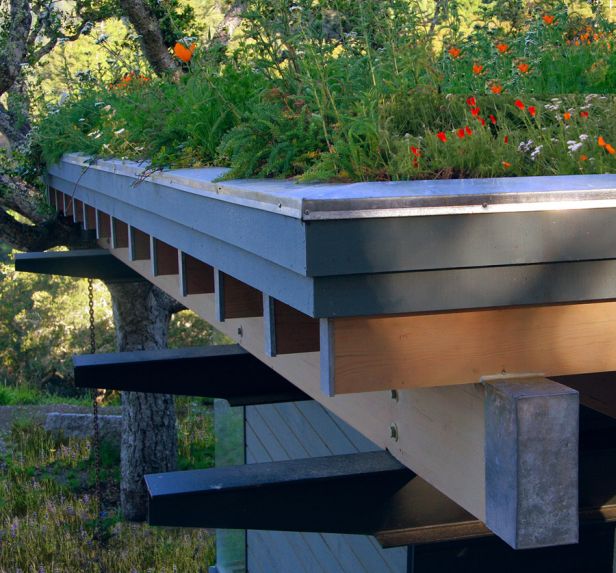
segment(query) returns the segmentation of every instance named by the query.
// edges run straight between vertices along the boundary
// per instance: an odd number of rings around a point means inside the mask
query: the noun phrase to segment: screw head
[[[398,429],[396,424],[392,423],[390,426],[390,438],[394,440],[394,441],[398,441],[399,437]]]
[[[240,327],[238,327],[237,332],[238,336],[243,336],[243,329],[240,325]]]
[[[397,390],[393,389],[394,390],[390,390],[390,396],[392,400],[398,401],[399,399],[399,394]]]

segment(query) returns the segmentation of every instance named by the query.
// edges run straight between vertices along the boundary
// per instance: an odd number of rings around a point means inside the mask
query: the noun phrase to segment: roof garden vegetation
[[[352,0],[251,0],[240,31],[229,46],[213,46],[191,37],[174,50],[186,70],[181,76],[156,78],[145,69],[124,69],[121,75],[84,74],[62,104],[49,107],[37,125],[34,148],[46,164],[58,161],[65,152],[80,152],[96,157],[116,157],[148,161],[152,168],[218,166],[230,167],[227,177],[294,177],[304,181],[349,181],[604,173],[615,171],[616,161],[616,26],[605,3],[594,1],[493,1],[444,3],[439,19],[435,17],[434,2],[411,0],[356,2]],[[101,49],[114,50],[101,38]]]

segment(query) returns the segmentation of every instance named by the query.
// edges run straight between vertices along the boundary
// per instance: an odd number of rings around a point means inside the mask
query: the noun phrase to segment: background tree
[[[70,9],[52,0],[0,0],[0,48],[4,56],[0,61],[0,103],[0,129],[11,145],[11,157],[0,162],[0,239],[21,251],[39,251],[62,245],[74,248],[92,246],[86,236],[68,220],[55,216],[44,203],[37,174],[24,169],[16,159],[27,151],[31,129],[31,113],[27,73],[59,45],[75,41],[92,29],[93,24],[119,14],[127,16],[138,34],[145,55],[153,70],[159,74],[178,73],[180,69],[169,52],[174,33],[181,37],[178,22],[185,23],[191,19],[191,10],[183,10],[175,0],[166,9],[167,20],[156,13],[158,3],[147,0],[119,0],[119,5],[111,0],[75,0]],[[173,398],[169,396],[124,393],[123,400],[122,469],[121,498],[123,515],[129,520],[143,520],[146,513],[146,495],[142,477],[145,473],[171,470],[175,468],[177,456],[177,440]],[[118,351],[162,348],[166,345],[170,316],[182,308],[154,286],[143,283],[107,285],[112,296]]]

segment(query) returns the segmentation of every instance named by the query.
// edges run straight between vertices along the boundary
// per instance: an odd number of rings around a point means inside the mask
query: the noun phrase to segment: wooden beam
[[[107,214],[97,209],[96,214],[96,221],[97,239],[111,239],[111,217]]]
[[[63,194],[63,212],[64,216],[69,217],[73,217],[74,209],[74,204],[73,197],[67,194]]]
[[[127,248],[129,243],[129,236],[128,225],[122,221],[112,216],[111,223],[111,244],[113,249]]]
[[[152,253],[152,271],[154,276],[163,275],[175,275],[179,274],[178,250],[165,242],[159,240],[152,236],[150,239],[150,249]]]
[[[265,352],[263,318],[249,317],[219,321],[216,314],[216,298],[210,294],[183,296],[179,291],[176,277],[167,276],[153,277],[149,263],[144,261],[129,261],[127,249],[118,249],[113,254],[184,305],[194,311],[230,338],[238,342],[247,350],[382,448],[386,448],[396,458],[481,521],[485,520],[486,483],[485,476],[485,388],[480,384],[472,384],[402,390],[392,393],[388,391],[347,394],[329,397],[320,390],[320,370],[319,353],[314,352],[270,357]]]
[[[84,203],[84,230],[96,230],[97,226],[96,210],[91,206]]]
[[[83,223],[84,219],[84,203],[78,199],[74,199],[73,220],[76,223]]]
[[[24,253],[15,255],[15,270],[23,272],[68,276],[82,278],[95,278],[107,280],[143,281],[143,277],[103,249],[83,249],[85,250],[37,252]]]
[[[552,379],[562,384],[578,391],[580,395],[580,402],[584,405],[603,414],[612,418],[616,418],[616,372],[601,372],[597,373],[571,376],[552,377]]]
[[[254,288],[216,269],[214,275],[215,283],[216,305],[218,321],[222,322],[228,319],[237,318],[256,317],[263,316],[263,301],[261,292]]]
[[[200,294],[207,294],[215,292],[214,269],[209,265],[183,252],[179,252],[180,264],[179,263],[180,277],[180,291],[182,296]]]
[[[149,496],[148,520],[151,525],[296,531],[371,534],[382,523],[388,505],[399,490],[411,481],[415,475],[385,451],[244,465],[212,469],[145,475]]]
[[[63,209],[63,194],[56,189],[51,189],[52,193],[51,200],[51,204],[53,208],[54,208],[56,212],[61,213]]]
[[[103,388],[116,390],[220,398],[227,400],[234,406],[309,400],[308,396],[267,366],[237,345],[220,345],[200,348],[167,349],[163,350],[73,356],[75,385],[81,388]]]
[[[132,260],[150,260],[151,256],[150,243],[150,236],[138,229],[132,226],[129,226],[129,244],[128,246],[130,255]]]
[[[319,351],[319,321],[265,294],[263,298],[266,353],[270,356],[276,356],[280,354],[289,354]]]
[[[430,314],[370,317],[321,319],[322,388],[330,394],[475,383],[483,376],[505,372],[542,372],[546,377],[616,370],[616,301],[510,308]]]

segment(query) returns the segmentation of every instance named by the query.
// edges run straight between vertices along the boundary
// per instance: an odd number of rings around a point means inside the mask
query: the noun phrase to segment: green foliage
[[[43,380],[48,374],[55,372],[68,379],[72,372],[71,355],[88,352],[89,344],[87,302],[87,281],[72,278],[22,273],[16,273],[11,263],[0,263],[0,382],[4,384],[40,387]],[[95,326],[100,352],[111,352],[114,348],[111,307],[106,288],[99,282],[95,282]]]
[[[389,2],[355,2],[351,0],[250,0],[241,39],[222,63],[214,56],[197,52],[189,73],[178,82],[134,81],[110,90],[94,82],[39,124],[37,140],[44,161],[54,163],[64,152],[79,151],[96,156],[115,156],[152,161],[152,168],[221,165],[230,166],[228,177],[300,177],[307,181],[330,180],[375,180],[567,173],[597,173],[613,170],[616,158],[597,143],[599,135],[614,146],[613,95],[616,91],[616,29],[595,3],[556,0],[540,3],[505,0],[459,0],[441,3],[442,9],[434,13],[434,1],[400,0]],[[530,160],[519,146],[531,139],[540,150]],[[523,93],[526,105],[538,109],[534,117],[512,104]],[[464,101],[472,94],[483,102],[473,113]],[[446,131],[449,144],[439,146],[435,134]],[[469,125],[471,136],[457,138],[456,131]],[[572,140],[580,135],[586,139],[571,152]],[[584,93],[607,94],[587,102]],[[550,98],[567,93],[555,108]],[[562,120],[570,112],[574,120]]]
[[[63,403],[88,403],[87,393],[81,397],[67,397],[67,390],[72,386],[72,354],[89,353],[89,327],[87,281],[75,278],[15,272],[11,258],[7,263],[0,262],[0,405]],[[226,342],[225,338],[193,312],[183,311],[173,316],[170,324],[168,344],[172,347],[202,345]],[[98,352],[112,352],[116,349],[110,296],[102,282],[94,281],[95,325],[97,348]],[[63,397],[49,394],[63,390]]]

